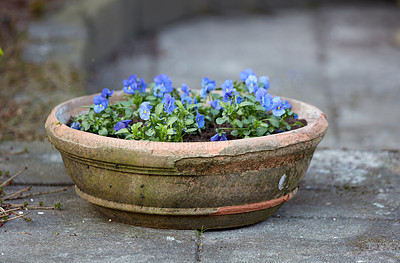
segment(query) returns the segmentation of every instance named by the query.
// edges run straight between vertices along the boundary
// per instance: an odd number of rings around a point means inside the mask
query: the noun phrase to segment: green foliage
[[[185,94],[181,96],[175,88],[171,94],[173,103],[164,102],[162,97],[153,96],[155,83],[148,84],[151,90],[138,92],[131,94],[124,94],[125,100],[109,105],[106,109],[96,113],[93,106],[84,106],[90,110],[86,113],[75,117],[71,121],[80,123],[80,130],[106,136],[132,140],[141,140],[171,142],[182,142],[185,135],[200,135],[201,131],[212,125],[216,126],[216,133],[221,134],[228,133],[236,139],[269,135],[273,133],[291,130],[292,126],[286,120],[291,117],[295,117],[294,112],[287,108],[282,116],[276,116],[264,108],[256,98],[255,94],[248,93],[246,86],[243,82],[233,82],[235,92],[227,98],[217,93],[209,93],[205,98],[191,91],[189,96]],[[116,129],[116,125],[122,121],[129,122],[124,127]],[[209,104],[206,98],[218,102],[213,106]],[[146,109],[140,107],[147,102]],[[293,125],[303,125],[300,121]]]

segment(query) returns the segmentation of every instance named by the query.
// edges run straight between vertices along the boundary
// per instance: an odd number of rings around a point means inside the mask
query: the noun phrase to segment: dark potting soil
[[[218,125],[215,123],[210,123],[210,125],[201,131],[201,134],[193,135],[185,135],[183,138],[183,142],[207,142],[211,141],[210,138],[216,134],[215,129],[218,128],[228,128],[232,127],[228,124]],[[307,125],[307,121],[304,119],[296,119],[296,120],[292,117],[286,118],[286,122],[291,126],[291,130],[294,130],[303,127]],[[228,140],[230,140],[241,139],[239,138],[234,137],[230,134],[230,130],[226,130],[226,136]],[[131,125],[140,121],[139,119],[135,119],[130,123]],[[72,122],[72,118],[67,122],[67,126],[71,127],[70,126]],[[297,122],[300,122],[304,124],[304,126],[298,125],[292,125]],[[276,134],[281,132],[276,131],[271,134]]]

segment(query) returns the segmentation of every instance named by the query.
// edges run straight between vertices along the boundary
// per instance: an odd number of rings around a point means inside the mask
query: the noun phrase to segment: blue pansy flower
[[[270,87],[269,78],[270,77],[265,76],[261,76],[259,79],[259,83],[263,85],[260,85],[266,90]]]
[[[240,73],[240,78],[244,83],[250,74],[251,76],[252,74],[255,75],[255,74],[252,69],[249,68],[245,70]]]
[[[256,75],[252,74],[250,75],[249,75],[247,79],[246,78],[245,83],[249,90],[249,92],[254,93],[256,92],[258,88],[258,84]]]
[[[147,85],[144,80],[145,79],[141,78],[138,83],[139,89],[140,87],[139,92],[140,90],[143,94],[144,93],[147,87]]]
[[[175,106],[175,98],[173,97],[168,93],[167,92],[164,96],[164,109],[168,114],[172,114],[172,113],[177,106]]]
[[[93,99],[93,103],[95,104],[94,108],[93,108],[96,113],[99,113],[107,108],[108,104],[108,99],[100,95],[96,95]]]
[[[190,91],[189,87],[185,84],[183,83],[181,87],[181,90],[183,93],[184,94],[187,96],[190,96]]]
[[[239,96],[238,97],[237,95],[236,100],[239,105],[242,101],[242,98]]]
[[[181,102],[184,104],[192,104],[193,101],[192,98],[185,93],[181,94]]]
[[[210,101],[209,103],[214,109],[219,110],[223,108],[219,105],[220,100],[213,100],[215,101]]]
[[[102,91],[101,95],[102,97],[107,99],[113,95],[114,90],[110,91],[108,88],[104,88]]]
[[[139,110],[140,118],[144,120],[148,120],[150,117],[150,111],[152,108],[152,106],[148,105],[151,103],[149,102],[144,102],[139,106]]]
[[[223,92],[223,101],[226,102],[227,102],[234,92],[236,92],[236,88],[235,90],[232,80],[228,79],[229,80],[225,80],[221,87]]]
[[[128,94],[134,94],[137,89],[138,91],[137,76],[135,75],[131,75],[128,79],[124,79],[123,82],[123,92],[127,93]]]
[[[266,111],[269,111],[273,109],[273,107],[272,96],[263,88],[259,88],[256,93],[256,101],[260,102],[260,104],[264,107]]]
[[[291,109],[291,104],[286,100],[285,99],[282,103],[284,104],[285,109]]]
[[[161,97],[165,94],[163,93],[169,93],[173,91],[171,78],[168,76],[164,74],[157,75],[159,76],[154,77],[154,82],[155,84],[154,89],[154,93],[153,91],[154,96]]]
[[[155,87],[154,85],[153,91],[153,95],[160,98],[163,97],[163,96],[166,91],[165,92],[165,87],[161,85],[156,85]]]
[[[218,132],[217,134],[211,137],[211,141],[227,141],[227,138],[225,133],[222,133],[221,136]]]
[[[198,128],[200,128],[204,127],[205,123],[204,118],[206,117],[203,115],[199,114],[199,112],[197,112],[196,119],[196,123],[197,121]]]
[[[72,129],[79,130],[81,129],[81,124],[78,122],[74,122],[73,123],[72,122],[70,126]]]
[[[285,112],[286,110],[290,105],[287,101],[283,102],[279,96],[277,96],[272,99],[273,107],[272,111],[273,115],[277,116],[278,117],[282,116]]]
[[[294,114],[293,117],[295,120],[298,119],[298,115],[296,114]]]
[[[116,131],[118,131],[124,128],[127,128],[129,124],[132,120],[124,120],[120,121],[115,125],[113,129]]]
[[[206,98],[208,93],[215,89],[216,85],[216,81],[215,80],[211,80],[206,77],[204,77],[201,83],[202,89],[201,88],[200,93],[201,97]]]

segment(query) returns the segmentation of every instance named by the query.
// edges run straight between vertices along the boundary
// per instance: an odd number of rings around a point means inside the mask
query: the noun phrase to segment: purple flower
[[[137,89],[138,91],[137,77],[136,75],[132,75],[127,79],[129,80],[124,79],[123,82],[124,87],[123,88],[123,92],[124,92],[128,94],[134,94]]]
[[[223,108],[219,105],[220,100],[213,100],[215,101],[210,101],[209,103],[214,109],[219,110]]]
[[[168,93],[167,92],[164,96],[164,109],[168,114],[172,114],[172,113],[176,107],[175,104],[175,98],[173,97]]]
[[[264,88],[259,88],[256,93],[256,101],[260,102],[260,104],[264,107],[266,111],[269,111],[273,109],[273,107],[272,96],[268,93],[267,92]]]
[[[204,127],[205,123],[204,119],[205,117],[206,116],[199,114],[197,111],[196,120],[197,123],[199,129],[200,128]]]
[[[286,109],[290,107],[290,104],[286,101],[283,102],[279,96],[277,96],[272,99],[273,107],[272,111],[273,115],[277,116],[278,117],[282,116],[286,111]]]
[[[152,108],[152,106],[148,105],[151,103],[149,102],[144,102],[140,105],[139,110],[140,118],[144,120],[148,120],[150,117],[150,111]]]
[[[190,96],[190,91],[189,87],[185,84],[183,83],[181,87],[181,90],[183,93],[184,94],[187,96]]]
[[[114,127],[113,129],[116,131],[118,131],[124,128],[127,128],[129,124],[132,120],[122,120],[124,121],[119,121]]]
[[[217,134],[211,137],[211,141],[227,141],[227,138],[225,133],[222,133],[221,136],[218,132]]]
[[[251,76],[252,74],[255,75],[255,74],[252,69],[249,68],[245,70],[240,73],[240,78],[244,83],[250,74]]]
[[[228,79],[229,80],[225,80],[221,87],[223,92],[223,101],[226,102],[227,102],[232,95],[232,93],[236,92],[236,88],[235,90],[232,80]]]
[[[81,124],[78,122],[74,122],[73,123],[72,122],[70,126],[72,129],[79,130],[81,129]]]
[[[208,93],[215,89],[216,85],[216,81],[215,80],[211,80],[206,77],[204,77],[201,84],[202,88],[200,91],[200,93],[201,97],[206,98]]]
[[[161,97],[165,94],[163,93],[169,93],[173,91],[171,78],[164,74],[162,74],[155,77],[154,78],[154,83],[155,83],[153,95],[157,97]]]
[[[102,91],[101,95],[102,97],[107,99],[113,95],[114,90],[110,91],[108,88],[104,88]]]
[[[270,77],[265,76],[261,76],[259,79],[259,83],[262,84],[263,84],[263,88],[266,90],[270,87],[269,78]]]
[[[108,99],[105,98],[100,95],[96,95],[93,99],[93,103],[95,104],[94,108],[93,108],[96,113],[99,113],[107,108],[108,104]]]
[[[258,88],[258,84],[256,75],[252,74],[250,75],[249,75],[247,79],[246,78],[245,83],[249,90],[249,92],[253,93],[257,93],[256,92]]]

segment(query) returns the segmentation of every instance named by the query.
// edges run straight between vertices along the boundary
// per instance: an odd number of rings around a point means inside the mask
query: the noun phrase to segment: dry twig
[[[11,181],[21,174],[29,168],[25,167],[23,168],[25,169],[23,169],[14,175],[9,178],[1,184],[0,183],[0,187],[7,186],[10,182],[11,184]]]

